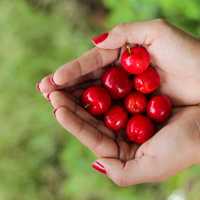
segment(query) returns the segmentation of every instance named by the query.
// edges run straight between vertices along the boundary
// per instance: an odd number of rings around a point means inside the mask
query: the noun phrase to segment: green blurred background
[[[114,185],[104,177],[91,170],[90,163],[95,159],[93,155],[55,122],[49,104],[35,90],[35,83],[45,75],[55,70],[58,66],[79,55],[86,50],[92,47],[90,39],[93,35],[109,29],[117,23],[162,17],[197,36],[200,36],[200,4],[199,0],[107,0],[102,1],[98,0],[0,0],[0,82],[1,86],[0,117],[0,200],[99,200],[136,200],[163,200],[167,199],[176,200],[172,194],[177,190],[189,200],[196,200],[200,198],[200,167],[196,166],[183,172],[161,184],[147,184],[125,188],[120,188]]]

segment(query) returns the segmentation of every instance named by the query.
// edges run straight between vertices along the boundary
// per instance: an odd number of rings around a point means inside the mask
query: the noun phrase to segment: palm
[[[129,160],[134,158],[136,150],[138,147],[138,145],[126,142],[122,135],[118,135],[118,137],[111,131],[104,126],[104,123],[98,120],[92,116],[85,110],[79,105],[79,97],[81,94],[83,89],[88,83],[84,84],[81,84],[81,86],[75,85],[69,88],[65,88],[64,90],[60,91],[56,91],[51,93],[50,97],[52,105],[56,108],[60,108],[56,112],[56,116],[61,125],[69,131],[76,137],[85,145],[89,148],[99,157],[111,157],[125,161]]]
[[[189,147],[199,147],[199,133],[200,135],[199,125],[200,121],[199,120],[200,109],[197,107],[190,107],[178,109],[167,125],[163,128],[151,139],[146,143],[139,148],[135,156],[141,159],[152,159],[148,166],[149,166],[150,170],[154,171],[154,175],[158,175],[162,178],[167,178],[163,176],[174,175],[178,171],[188,166],[195,161],[195,156]],[[169,165],[168,163],[171,163],[171,158],[174,158],[173,164]],[[184,151],[184,154],[180,153]]]

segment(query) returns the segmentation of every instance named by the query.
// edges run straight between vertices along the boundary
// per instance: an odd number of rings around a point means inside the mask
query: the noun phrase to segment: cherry
[[[117,132],[121,130],[119,129],[125,128],[128,120],[128,116],[127,113],[123,107],[119,106],[113,106],[106,114],[104,118],[104,121],[107,127],[113,130],[117,133]]]
[[[111,103],[111,98],[108,92],[105,88],[103,88],[100,86],[91,86],[84,91],[82,95],[82,103],[83,103],[85,108],[92,114],[97,116],[105,113],[109,110]]]
[[[126,132],[129,140],[138,144],[143,144],[145,142],[154,134],[155,130],[154,124],[152,123],[150,119],[142,115],[136,114],[138,115],[133,116],[128,122]]]
[[[135,46],[137,47],[131,47],[133,48],[128,47],[128,49],[124,51],[121,57],[121,64],[126,71],[132,74],[139,74],[145,71],[148,67],[150,63],[150,56],[148,52],[144,47],[140,46]]]
[[[115,99],[123,98],[125,96],[129,93],[132,87],[131,81],[129,79],[128,75],[122,68],[118,67],[110,67],[109,69],[105,71],[101,78],[101,80],[103,84],[109,91],[112,97]]]
[[[159,122],[161,123],[167,120],[167,119],[170,115],[172,111],[172,105],[171,101],[169,97],[165,95],[160,95],[152,97],[147,106],[147,113],[149,117],[157,122]]]
[[[144,94],[143,94],[139,92],[132,92],[132,93],[128,95],[125,99],[125,106],[127,110],[131,113],[141,113],[145,111],[146,110],[147,100]]]
[[[160,85],[160,77],[158,73],[155,68],[151,67],[150,66],[147,70],[140,74],[135,76],[134,81],[134,83],[135,89],[143,93],[147,94],[152,92],[156,90]]]

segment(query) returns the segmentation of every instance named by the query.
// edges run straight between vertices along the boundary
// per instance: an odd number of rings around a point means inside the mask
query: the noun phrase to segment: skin
[[[106,171],[106,175],[115,183],[120,186],[127,186],[142,183],[162,181],[184,169],[196,164],[200,163],[200,109],[200,91],[199,87],[200,83],[200,41],[179,29],[160,19],[151,21],[122,24],[115,27],[110,31],[107,39],[100,43],[80,57],[58,68],[55,73],[43,78],[39,85],[41,91],[46,97],[49,93],[50,102],[56,110],[55,115],[57,120],[60,124],[99,157],[97,161],[103,165]],[[103,124],[94,118],[78,105],[75,100],[80,95],[82,90],[86,85],[98,79],[105,67],[103,67],[117,60],[121,49],[127,42],[131,44],[140,44],[146,47],[151,55],[153,64],[157,69],[161,77],[161,85],[160,92],[169,95],[172,99],[175,105],[173,115],[164,127],[160,130],[149,140],[139,147],[134,144],[128,144],[121,138],[116,138],[111,131],[106,128]],[[49,80],[51,75],[57,86],[51,84]]]

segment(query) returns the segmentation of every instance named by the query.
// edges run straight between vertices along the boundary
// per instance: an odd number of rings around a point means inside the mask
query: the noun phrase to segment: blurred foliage
[[[196,35],[200,36],[200,5],[199,0],[139,0],[106,0],[102,1],[88,0],[0,0],[0,7],[0,82],[1,86],[0,117],[0,126],[1,130],[0,141],[0,199],[9,200],[54,200],[72,199],[83,200],[106,200],[111,199],[120,200],[165,199],[173,191],[180,188],[184,189],[187,193],[189,200],[195,200],[197,195],[200,196],[199,166],[187,170],[170,179],[166,183],[142,185],[122,189],[117,187],[104,177],[92,171],[89,164],[95,159],[92,154],[57,124],[51,114],[51,108],[48,104],[35,90],[35,83],[45,75],[56,69],[60,65],[77,56],[92,46],[90,42],[90,37],[98,32],[111,27],[119,23],[138,20],[152,19],[158,17],[164,17],[171,22]]]
[[[191,31],[195,35],[200,35],[200,1],[198,0],[154,0],[118,0],[117,2],[114,0],[104,0],[105,5],[110,11],[106,23],[109,27],[119,23],[132,21],[139,20],[147,20],[157,18],[164,18],[178,26],[186,30]]]

